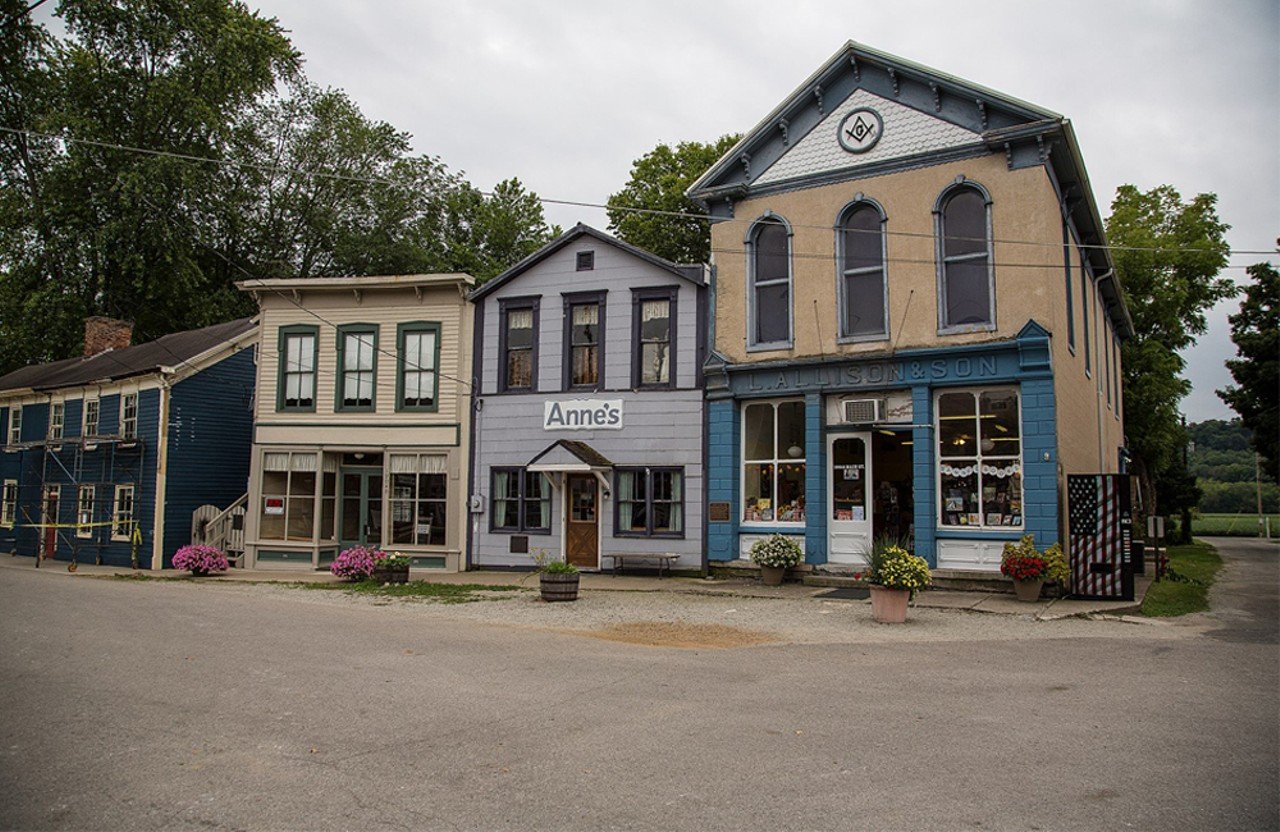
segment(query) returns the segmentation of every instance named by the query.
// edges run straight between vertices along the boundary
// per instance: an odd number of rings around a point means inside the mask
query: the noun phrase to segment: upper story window
[[[9,444],[17,444],[21,442],[22,427],[23,407],[20,405],[15,405],[10,408],[10,414],[9,433],[8,440]]]
[[[591,293],[565,296],[564,313],[565,327],[564,340],[566,352],[565,359],[565,389],[583,388],[594,389],[601,387],[604,349],[602,334],[605,316],[605,299],[603,293]]]
[[[581,251],[576,253],[576,271],[594,270],[594,251]]]
[[[344,411],[375,411],[376,391],[376,359],[378,336],[378,329],[375,325],[353,324],[338,327],[338,351],[337,364],[339,371],[337,409]]]
[[[879,339],[888,337],[885,255],[884,215],[876,204],[860,200],[852,204],[841,214],[837,227],[838,262],[839,268],[838,285],[840,328],[841,338],[851,340]]]
[[[279,343],[279,373],[277,409],[314,412],[316,403],[316,377],[318,338],[318,328],[310,326],[290,326],[280,328]]]
[[[100,418],[100,403],[99,399],[85,399],[83,407],[83,419],[82,436],[89,437],[97,436],[99,432]]]
[[[500,343],[499,353],[502,363],[500,369],[500,391],[533,391],[536,387],[537,337],[539,305],[537,299],[505,299],[501,302]]]
[[[791,319],[791,296],[790,229],[781,218],[770,215],[756,223],[748,237],[750,267],[749,330],[748,347],[765,349],[790,348],[792,340]]]
[[[1065,283],[1067,338],[1069,350],[1074,353],[1076,344],[1073,289],[1072,284],[1073,277],[1071,262],[1071,232],[1068,222],[1064,218],[1063,223],[1063,247]]]
[[[63,438],[65,429],[65,402],[52,402],[50,410],[50,417],[48,429],[48,436],[50,439],[59,440]]]
[[[433,322],[415,322],[402,324],[398,328],[398,376],[397,409],[435,411],[438,407],[438,367],[440,343],[440,324]]]
[[[943,331],[961,331],[994,328],[994,280],[989,197],[974,183],[961,183],[943,192],[935,209],[936,232],[939,242],[939,328]]]
[[[1080,274],[1083,347],[1085,362],[1085,370],[1086,376],[1092,376],[1092,343],[1090,337],[1090,292],[1091,284],[1086,264],[1082,255]]]
[[[633,290],[632,355],[632,388],[668,388],[674,386],[673,368],[676,322],[677,289],[673,288]]]
[[[127,439],[137,438],[138,432],[138,414],[139,394],[135,392],[123,394],[121,398],[121,412],[120,419],[121,435]]]

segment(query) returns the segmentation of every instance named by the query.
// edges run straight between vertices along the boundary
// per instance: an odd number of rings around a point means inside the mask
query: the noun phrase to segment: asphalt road
[[[1215,611],[1172,625],[1109,626],[1123,634],[1099,638],[1003,638],[902,643],[782,644],[727,650],[656,649],[528,628],[496,626],[400,606],[310,604],[288,593],[72,577],[58,571],[0,569],[0,826],[8,828],[713,829],[1276,829],[1280,824],[1278,696],[1280,689],[1280,548],[1224,540],[1227,569],[1213,596]]]

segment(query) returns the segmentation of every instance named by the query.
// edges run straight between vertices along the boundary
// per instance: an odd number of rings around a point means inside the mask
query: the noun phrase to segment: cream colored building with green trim
[[[236,285],[256,299],[261,313],[253,442],[246,520],[246,567],[325,568],[342,549],[363,544],[410,555],[416,568],[462,570],[468,518],[466,473],[470,434],[472,307],[464,298],[476,281],[465,273],[416,275],[250,280]]]

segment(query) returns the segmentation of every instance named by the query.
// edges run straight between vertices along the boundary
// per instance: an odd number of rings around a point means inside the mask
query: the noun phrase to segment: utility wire
[[[229,159],[221,159],[138,147],[1,126],[0,132],[159,157],[170,158],[201,164],[211,164],[251,169],[269,173],[284,173],[314,178],[402,187],[414,184],[403,180],[316,171]],[[753,223],[756,219],[720,218],[698,213],[610,205],[579,200],[560,199],[533,195],[542,204],[587,208],[702,221],[714,223]],[[1224,253],[1213,249],[1105,245],[1077,243],[1079,249],[1163,253],[1196,253],[1219,254]],[[933,233],[884,229],[880,230],[842,229],[866,233],[883,233],[894,236],[934,239]],[[990,242],[1013,245],[1060,248],[1063,243],[996,238]],[[1275,250],[1229,249],[1226,255],[1257,256],[1274,256]],[[792,227],[831,231],[835,226],[795,223]],[[985,238],[955,237],[951,239],[985,241]],[[478,190],[483,197],[492,198],[493,192]]]

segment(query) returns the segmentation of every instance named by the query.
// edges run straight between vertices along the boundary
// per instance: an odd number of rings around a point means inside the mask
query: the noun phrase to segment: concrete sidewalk
[[[1152,580],[1149,574],[1136,577],[1135,601],[1103,601],[1045,598],[1033,603],[1020,602],[1011,594],[975,591],[932,590],[919,593],[913,605],[918,607],[994,614],[1031,616],[1040,621],[1095,615],[1124,615],[1138,612]],[[710,578],[638,576],[583,572],[580,585],[583,592],[662,592],[765,599],[823,599],[832,588],[809,586],[794,581],[778,587],[765,586],[753,578]],[[141,580],[173,580],[218,583],[341,583],[341,579],[326,571],[297,568],[269,570],[232,569],[223,574],[201,578],[170,570],[160,573],[121,567],[80,564],[72,575],[65,561],[41,561],[39,571],[68,576],[135,578]],[[453,573],[413,569],[411,579],[438,583],[537,588],[535,573],[487,570]],[[37,570],[35,559],[25,556],[0,557],[0,569]]]

